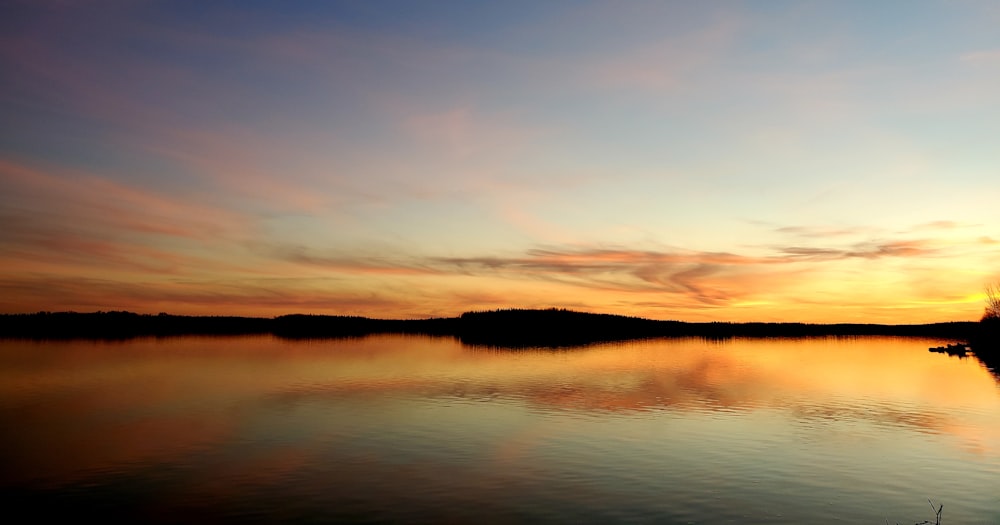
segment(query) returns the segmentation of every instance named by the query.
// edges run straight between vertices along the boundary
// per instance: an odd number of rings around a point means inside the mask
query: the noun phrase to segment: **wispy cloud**
[[[457,160],[515,150],[535,140],[540,130],[533,130],[527,127],[514,124],[509,116],[484,114],[483,111],[470,106],[457,106],[438,112],[416,112],[405,117],[400,126],[403,131],[425,148],[431,148],[447,158]]]
[[[722,61],[728,48],[735,40],[744,22],[734,13],[719,13],[714,17],[703,21],[704,26],[685,28],[685,33],[661,39],[655,42],[633,46],[617,55],[597,60],[590,68],[593,83],[598,86],[617,87],[648,93],[669,94],[688,90],[705,81],[704,72]]]
[[[545,282],[560,286],[568,295],[558,301],[568,300],[574,290],[608,294],[627,294],[629,305],[652,307],[719,308],[770,300],[791,295],[803,300],[816,294],[807,290],[821,287],[849,261],[875,261],[893,259],[908,264],[924,265],[948,256],[945,246],[933,239],[872,239],[839,246],[829,244],[772,246],[766,251],[754,250],[754,254],[676,249],[672,250],[638,250],[629,248],[562,244],[531,248],[511,254],[455,256],[420,255],[403,252],[394,257],[345,253],[341,251],[315,252],[304,247],[276,247],[271,255],[284,261],[345,275],[448,279],[466,278],[512,282]],[[797,236],[818,231],[822,234],[812,240],[827,241],[839,239],[842,233],[822,229],[780,228],[784,232]],[[859,228],[845,230],[848,235],[864,230]]]
[[[18,298],[0,300],[0,308],[6,311],[68,310],[91,311],[102,309],[126,309],[153,312],[160,310],[209,314],[248,315],[327,312],[336,313],[376,312],[380,309],[398,309],[403,304],[390,294],[375,292],[361,292],[341,289],[332,294],[327,283],[311,279],[255,280],[149,280],[133,282],[104,278],[58,277],[44,275],[35,277],[0,279],[0,290],[5,298]]]
[[[984,50],[972,51],[961,55],[959,59],[963,62],[979,66],[986,66],[1000,64],[1000,49],[988,49]]]
[[[776,228],[775,227],[774,231],[781,234],[788,234],[803,237],[814,238],[837,237],[849,236],[863,234],[870,232],[872,228],[861,226],[838,227],[832,226],[785,226]]]
[[[402,276],[439,275],[445,273],[440,269],[434,268],[410,257],[391,258],[386,256],[366,256],[336,255],[330,256],[318,255],[308,248],[301,246],[294,247],[280,247],[275,249],[273,253],[280,259],[286,261],[337,273],[368,275],[397,275]]]
[[[0,201],[0,244],[3,248],[0,265],[10,272],[50,271],[59,274],[79,274],[107,273],[159,275],[213,271],[239,271],[247,266],[227,260],[214,251],[221,246],[230,248],[258,232],[256,222],[252,217],[197,202],[186,196],[173,196],[119,183],[84,171],[31,166],[0,158],[0,186],[5,192]]]
[[[915,230],[933,230],[942,229],[946,230],[958,228],[962,226],[962,224],[955,221],[945,220],[937,220],[919,224],[914,227]]]
[[[518,257],[497,257],[441,258],[434,261],[437,265],[452,266],[458,271],[474,274],[495,272],[527,278],[559,281],[592,288],[630,292],[649,292],[677,294],[707,305],[723,305],[735,300],[748,298],[762,289],[752,281],[774,287],[771,291],[798,284],[806,273],[821,269],[813,265],[851,258],[874,259],[890,257],[905,258],[927,257],[937,253],[929,241],[873,241],[842,248],[819,248],[795,246],[776,247],[773,253],[753,256],[724,252],[676,251],[638,251],[623,249],[583,248],[555,248],[533,249]]]
[[[872,241],[855,244],[847,248],[820,248],[797,246],[777,247],[776,250],[782,254],[791,258],[795,258],[819,260],[831,260],[851,258],[857,258],[874,259],[886,257],[928,257],[936,254],[940,251],[933,247],[933,243],[927,240],[901,240],[899,241]]]
[[[0,158],[0,182],[6,190],[6,198],[3,203],[10,213],[26,214],[31,221],[45,221],[48,215],[66,218],[65,226],[96,224],[122,231],[206,240],[253,231],[248,217],[225,209],[196,202],[188,195],[171,197],[159,192],[121,183],[83,170],[44,166],[33,166],[9,159]]]

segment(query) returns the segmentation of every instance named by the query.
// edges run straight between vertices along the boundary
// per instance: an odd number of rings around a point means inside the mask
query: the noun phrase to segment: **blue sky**
[[[1000,160],[993,138],[1000,133],[1000,8],[994,2],[564,2],[526,3],[432,2],[97,2],[82,4],[11,2],[0,8],[0,109],[6,118],[0,132],[0,258],[2,311],[126,309],[138,311],[270,315],[299,311],[403,317],[456,314],[469,309],[552,306],[676,319],[920,322],[979,318],[983,284],[998,280]]]

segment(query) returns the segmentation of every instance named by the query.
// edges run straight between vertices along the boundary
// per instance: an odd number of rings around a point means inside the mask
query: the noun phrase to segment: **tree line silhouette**
[[[544,310],[514,309],[468,312],[458,317],[411,320],[388,320],[363,317],[295,314],[268,318],[221,316],[184,316],[165,314],[151,315],[120,311],[86,313],[66,312],[0,315],[0,337],[38,338],[43,339],[81,338],[121,339],[145,336],[270,334],[286,338],[319,338],[360,336],[384,333],[454,336],[466,344],[516,348],[573,346],[597,342],[662,337],[698,337],[722,339],[736,337],[867,336],[871,335],[936,337],[970,341],[983,340],[981,328],[993,321],[897,325],[870,324],[744,323],[715,322],[699,323],[654,320],[619,315],[586,313],[554,308]]]
[[[411,320],[372,319],[366,317],[294,314],[268,318],[225,316],[182,316],[163,313],[152,315],[121,311],[85,313],[67,312],[46,312],[0,315],[0,338],[61,339],[127,339],[139,337],[164,337],[190,335],[270,335],[290,339],[361,337],[376,334],[404,334],[452,337],[467,345],[502,349],[575,347],[594,343],[652,338],[693,337],[722,340],[730,338],[779,338],[877,336],[932,337],[967,342],[975,355],[1000,381],[1000,301],[989,304],[981,321],[898,325],[872,324],[751,323],[662,321],[618,315],[585,313],[556,308],[544,310],[514,309],[468,312],[458,317]]]

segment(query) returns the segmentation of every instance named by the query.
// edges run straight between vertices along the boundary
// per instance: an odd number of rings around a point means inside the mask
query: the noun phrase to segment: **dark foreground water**
[[[944,505],[944,524],[1000,523],[1000,387],[977,361],[926,352],[933,341],[889,338],[706,341],[680,340],[610,344],[570,350],[502,351],[465,347],[450,339],[382,336],[363,339],[292,342],[269,337],[148,339],[123,342],[50,342],[0,341],[0,489],[8,516],[27,509],[35,520],[56,513],[133,522],[380,522],[473,523],[557,522],[756,523],[911,523],[934,518],[927,498]]]

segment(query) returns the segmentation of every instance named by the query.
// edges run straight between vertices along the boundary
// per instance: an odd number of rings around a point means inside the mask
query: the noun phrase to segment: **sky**
[[[301,313],[420,319],[495,308],[560,308],[677,320],[915,323],[980,319],[986,283],[1000,281],[1000,8],[996,1],[510,2],[11,1],[0,7],[0,312],[128,310],[143,313],[266,316]]]

